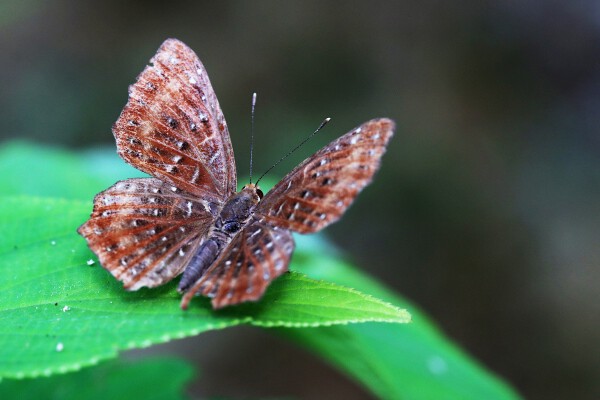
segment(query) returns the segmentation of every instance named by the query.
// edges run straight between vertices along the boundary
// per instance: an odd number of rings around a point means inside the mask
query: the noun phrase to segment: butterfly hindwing
[[[250,222],[238,233],[224,250],[221,255],[206,272],[183,297],[181,307],[185,309],[194,294],[201,294],[212,298],[212,306],[216,309],[235,304],[248,301],[255,301],[261,298],[268,285],[276,278],[287,270],[291,255],[294,249],[294,242],[291,234],[288,230],[272,226],[262,219],[255,218]]]
[[[170,281],[184,269],[214,220],[213,210],[216,210],[216,199],[199,199],[155,178],[140,178],[121,181],[96,196],[94,200],[94,207],[91,217],[78,230],[98,257],[102,266],[110,272],[114,277],[123,282],[126,289],[135,290],[143,286],[154,287]]]
[[[236,191],[236,174],[234,157],[227,126],[217,99],[203,65],[191,49],[177,39],[168,39],[161,46],[152,60],[129,89],[129,99],[113,129],[119,155],[133,166],[200,198],[207,193],[217,193],[223,200]]]
[[[386,146],[394,131],[394,122],[388,119],[376,119],[367,122],[349,132],[320,150],[303,162],[279,182],[264,198],[257,207],[256,214],[265,216],[265,220],[273,225],[302,233],[310,233],[315,232],[338,220],[361,190],[370,183],[374,174],[379,168],[381,157],[386,150]]]

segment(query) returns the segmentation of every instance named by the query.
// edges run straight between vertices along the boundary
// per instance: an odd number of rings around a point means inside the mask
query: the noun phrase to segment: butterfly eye
[[[259,199],[262,199],[264,195],[262,191],[262,190],[257,188],[256,190],[257,194],[259,197]]]

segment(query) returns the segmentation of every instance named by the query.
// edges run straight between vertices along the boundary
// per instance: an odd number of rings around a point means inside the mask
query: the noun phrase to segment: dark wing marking
[[[113,127],[119,154],[125,161],[137,168],[198,197],[202,197],[207,193],[218,193],[223,200],[236,191],[236,176],[234,155],[225,119],[204,67],[194,52],[183,43],[175,39],[168,39],[161,46],[150,63],[138,77],[136,82],[129,87],[129,99],[120,116]]]
[[[217,260],[183,297],[181,307],[186,309],[194,294],[201,294],[212,298],[212,306],[216,309],[248,301],[256,301],[260,299],[270,282],[286,271],[294,248],[294,242],[291,234],[288,230],[271,226],[262,220],[256,219],[246,225],[242,231],[236,235]]]
[[[87,241],[90,248],[98,257],[102,265],[129,290],[136,290],[143,286],[152,287],[166,283],[179,274],[185,267],[201,242],[214,219],[218,199],[199,199],[154,178],[142,178],[120,181],[94,198],[94,208],[90,219],[77,230]]]
[[[367,122],[329,144],[304,161],[276,185],[257,206],[256,214],[265,216],[266,221],[274,225],[302,233],[315,232],[338,220],[362,189],[371,182],[373,176],[380,166],[380,160],[394,131],[394,122],[388,119],[376,119]]]

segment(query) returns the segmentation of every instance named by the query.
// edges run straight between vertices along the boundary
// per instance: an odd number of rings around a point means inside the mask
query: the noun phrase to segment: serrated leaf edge
[[[317,282],[336,290],[343,290],[355,294],[364,299],[381,305],[399,314],[397,318],[369,318],[369,317],[353,319],[342,319],[323,322],[305,323],[290,323],[283,321],[257,321],[251,318],[250,324],[254,326],[270,328],[275,327],[304,328],[311,328],[326,327],[338,325],[347,325],[357,323],[375,322],[390,323],[408,323],[412,322],[412,316],[406,309],[402,309],[388,302],[382,300],[376,297],[362,292],[352,287],[340,285],[324,280],[319,280],[311,278],[305,274],[295,271],[289,271],[296,278]]]

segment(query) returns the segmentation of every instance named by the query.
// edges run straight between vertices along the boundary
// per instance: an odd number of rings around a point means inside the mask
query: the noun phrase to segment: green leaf
[[[406,322],[411,318],[407,312],[357,291],[330,283],[313,280],[298,273],[287,274],[274,283],[260,302],[245,304],[216,312],[212,310],[207,299],[195,299],[187,312],[179,309],[180,296],[176,291],[174,282],[157,289],[125,292],[120,283],[98,265],[88,266],[86,260],[94,260],[84,241],[74,230],[89,216],[89,204],[77,201],[24,197],[20,198],[0,198],[0,219],[3,223],[0,241],[0,276],[6,277],[0,284],[3,299],[0,309],[0,376],[21,378],[71,371],[116,355],[118,350],[141,347],[244,323],[268,327],[311,327],[369,321]]]
[[[519,395],[503,381],[488,372],[478,363],[448,340],[417,307],[345,262],[323,242],[322,238],[316,241],[314,237],[302,237],[296,246],[314,250],[310,252],[300,252],[297,261],[300,270],[310,276],[358,289],[405,308],[411,310],[412,323],[408,325],[374,324],[339,326],[306,330],[278,330],[281,334],[298,342],[360,382],[368,389],[382,398],[388,399],[518,399]]]
[[[70,374],[53,376],[49,378],[32,380],[4,380],[0,385],[0,398],[5,399],[35,400],[46,399],[68,400],[73,399],[99,400],[110,399],[142,399],[146,400],[159,399],[185,399],[184,390],[185,385],[190,382],[194,374],[192,366],[185,362],[175,359],[163,358],[159,359],[146,359],[134,362],[117,360],[105,363],[95,368],[87,369]]]
[[[354,288],[410,310],[413,316],[413,323],[404,325],[371,323],[304,329],[275,329],[278,333],[291,337],[358,381],[381,398],[416,399],[442,398],[487,399],[512,399],[520,397],[509,386],[451,342],[418,308],[342,260],[341,254],[334,252],[321,235],[311,236],[297,236],[297,246],[291,267],[311,277]],[[89,205],[94,194],[121,179],[140,175],[122,162],[112,149],[108,151],[89,151],[78,154],[20,144],[12,144],[0,149],[0,168],[5,172],[0,178],[3,195],[27,194],[45,196],[58,196],[85,200]],[[105,294],[114,292],[119,303],[152,302],[151,297],[140,300],[125,292],[96,264],[88,278],[96,281]],[[160,297],[163,291],[174,292],[173,285],[147,293]],[[157,318],[164,324],[162,317],[150,314],[144,324],[154,327],[152,319]],[[93,327],[102,326],[109,317],[94,321]],[[22,229],[32,229],[36,223],[30,218],[26,226]],[[79,256],[89,254],[82,248],[75,246]],[[0,347],[5,348],[2,337],[0,333]],[[66,344],[61,356],[69,352]],[[174,295],[173,308],[179,302]],[[6,231],[2,222],[2,235]],[[55,295],[63,293],[57,288]],[[230,326],[223,322],[219,327]],[[108,356],[116,351],[113,347]],[[4,359],[0,350],[0,359]]]
[[[0,148],[0,169],[3,173],[0,179],[1,194],[5,196],[16,195],[28,195],[83,200],[91,203],[93,198],[98,192],[107,188],[120,179],[147,176],[129,166],[119,158],[114,150],[100,149],[85,151],[78,155],[63,150],[34,146],[19,142],[10,142]]]

